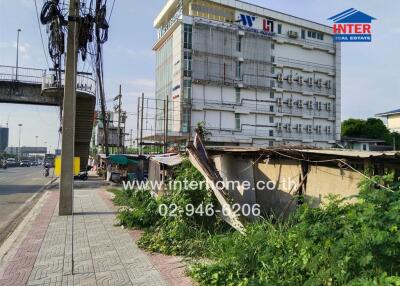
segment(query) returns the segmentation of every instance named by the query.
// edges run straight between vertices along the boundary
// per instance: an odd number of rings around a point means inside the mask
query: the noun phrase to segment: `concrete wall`
[[[247,203],[251,204],[256,203],[260,204],[262,209],[266,213],[273,213],[286,216],[291,212],[295,210],[298,204],[298,200],[293,196],[301,179],[301,163],[295,160],[287,159],[273,159],[254,163],[254,159],[244,158],[237,156],[224,154],[214,157],[215,164],[223,179],[230,180],[248,181],[252,182],[251,189],[247,191],[239,190],[233,190],[232,195],[237,202],[241,204]],[[305,198],[312,206],[317,207],[328,200],[328,195],[332,194],[347,197],[359,194],[358,185],[361,175],[351,170],[343,170],[337,167],[332,167],[309,165],[310,174],[307,177]],[[266,189],[257,189],[257,181],[268,182],[273,182],[276,187],[272,190]]]
[[[251,183],[250,190],[244,190],[241,188],[233,188],[229,190],[230,193],[237,203],[244,204],[248,204],[253,205],[256,201],[256,195],[254,190],[253,192],[254,184],[254,172],[253,163],[247,159],[243,159],[239,157],[231,155],[222,155],[214,158],[215,165],[223,179],[229,181],[240,181],[238,182],[248,181]]]
[[[272,181],[277,187],[273,190],[256,190],[256,200],[258,204],[260,204],[264,212],[271,212],[280,215],[286,208],[287,214],[296,209],[297,201],[293,199],[292,194],[296,188],[289,185],[289,179],[297,183],[300,181],[300,175],[301,165],[296,161],[283,159],[285,160],[281,160],[271,161],[267,163],[265,162],[258,163],[256,166],[256,176],[255,174],[256,181]]]
[[[361,175],[351,170],[343,170],[334,167],[314,166],[310,166],[311,171],[307,179],[307,186],[306,197],[308,201],[310,201],[312,206],[318,206],[327,201],[327,195],[332,194],[339,195],[343,197],[347,197],[357,195],[359,191],[358,188],[358,184],[362,178]]]

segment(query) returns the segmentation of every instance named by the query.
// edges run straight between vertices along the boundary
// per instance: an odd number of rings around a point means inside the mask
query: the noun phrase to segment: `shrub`
[[[375,188],[375,184],[368,181],[362,181],[359,203],[347,204],[342,199],[332,198],[325,208],[314,208],[304,205],[286,222],[263,221],[249,226],[246,237],[236,233],[226,235],[216,236],[208,242],[209,250],[207,254],[213,262],[205,264],[195,264],[188,272],[202,285],[362,285],[398,285],[400,277],[387,277],[386,272],[394,276],[400,274],[400,200],[400,194],[393,182],[393,175],[375,179],[386,185],[392,184],[393,191]]]

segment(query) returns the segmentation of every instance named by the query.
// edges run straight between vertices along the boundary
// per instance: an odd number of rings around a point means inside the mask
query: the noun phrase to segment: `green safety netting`
[[[129,159],[125,156],[121,155],[111,155],[110,157],[111,163],[121,165],[137,165],[139,162],[135,160]]]

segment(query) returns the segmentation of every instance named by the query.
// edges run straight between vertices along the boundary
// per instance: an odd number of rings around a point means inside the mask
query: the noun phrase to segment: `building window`
[[[323,33],[314,31],[307,31],[307,37],[310,38],[321,40],[325,39],[324,38],[324,37]]]
[[[269,122],[272,123],[274,123],[274,117],[272,116],[269,117]]]
[[[271,68],[271,74],[275,74],[275,69],[273,65]]]
[[[282,24],[278,24],[278,34],[282,34]]]
[[[303,28],[301,31],[301,38],[304,39],[305,39],[305,31]]]
[[[236,130],[240,130],[241,128],[240,114],[235,114],[235,128]]]
[[[274,146],[274,142],[273,141],[269,141],[269,147],[273,147]]]
[[[270,112],[274,112],[274,106],[272,104],[270,107]]]
[[[274,97],[274,92],[272,90],[270,93],[270,97],[272,100],[275,96]]]
[[[237,62],[236,65],[236,77],[237,79],[241,79],[241,70],[242,62]]]
[[[367,144],[363,144],[363,151],[367,151]]]
[[[274,136],[274,131],[273,130],[269,130],[269,136],[272,137]]]
[[[275,44],[273,43],[271,43],[271,49],[274,50],[275,48]]]
[[[189,99],[191,98],[192,86],[192,81],[190,80],[184,80],[183,83],[184,88],[183,90],[184,94],[183,95],[184,99],[188,100]]]
[[[237,51],[240,52],[242,51],[242,42],[243,36],[239,35],[238,37],[237,44]]]
[[[192,65],[192,53],[188,51],[185,51],[184,54],[184,76],[189,77],[191,77]]]
[[[271,62],[274,63],[275,61],[275,57],[273,56],[271,56]]]
[[[187,49],[192,49],[192,25],[186,24],[184,24],[184,48]]]
[[[240,88],[236,88],[235,91],[236,99],[236,103],[241,103],[241,90]]]

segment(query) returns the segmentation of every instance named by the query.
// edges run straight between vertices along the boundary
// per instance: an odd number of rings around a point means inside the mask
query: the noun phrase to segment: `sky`
[[[400,82],[399,78],[400,60],[398,53],[400,46],[400,18],[397,13],[400,9],[400,1],[396,0],[269,0],[248,0],[247,2],[321,23],[331,25],[328,18],[349,8],[355,8],[377,18],[373,25],[373,41],[369,43],[343,43],[342,48],[342,119],[372,117],[378,113],[395,109],[400,107]],[[120,83],[122,87],[124,109],[128,112],[128,130],[136,131],[136,101],[143,91],[148,98],[154,96],[155,84],[155,56],[152,47],[156,39],[156,33],[152,22],[167,0],[116,0],[110,24],[109,40],[104,46],[105,86],[107,99],[115,97]],[[15,65],[17,28],[21,28],[20,41],[20,67],[46,68],[45,52],[42,47],[34,0],[0,0],[0,65]],[[8,121],[10,129],[10,146],[18,146],[18,124],[23,124],[21,132],[21,146],[35,146],[38,135],[38,145],[54,148],[58,145],[58,108],[50,107],[4,104],[0,104],[0,125],[5,125]],[[47,36],[45,27],[40,27],[46,44],[47,46]],[[40,10],[43,0],[36,0]]]

